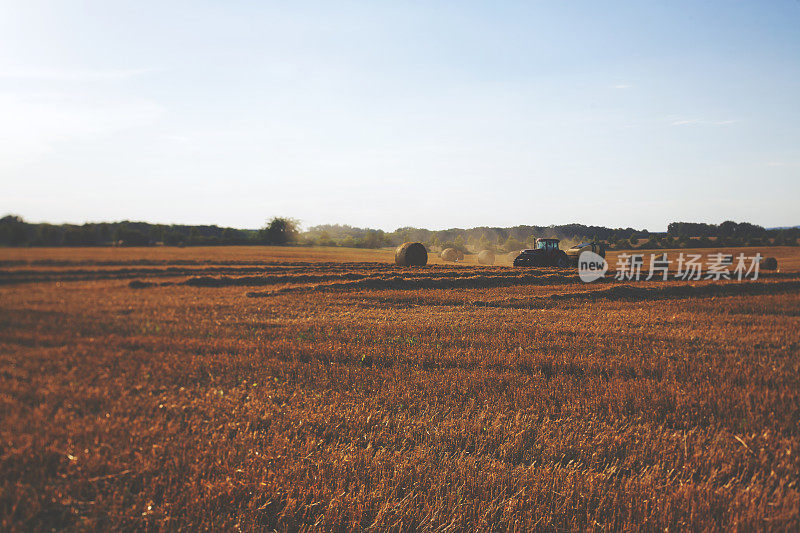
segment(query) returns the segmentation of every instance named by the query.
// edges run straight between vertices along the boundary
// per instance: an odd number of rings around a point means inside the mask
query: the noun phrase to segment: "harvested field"
[[[474,254],[458,265],[431,257],[427,267],[407,268],[394,265],[394,251],[241,247],[123,249],[1,249],[0,260],[0,530],[97,529],[394,530],[421,529],[611,530],[798,530],[800,518],[800,249],[779,247],[760,252],[777,258],[781,270],[752,281],[580,282],[573,270],[477,266]],[[754,255],[756,249],[721,251]]]

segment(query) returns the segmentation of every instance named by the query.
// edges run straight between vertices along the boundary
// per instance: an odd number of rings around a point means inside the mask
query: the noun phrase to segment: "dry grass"
[[[394,257],[394,250],[353,249],[333,247],[314,247],[302,248],[271,246],[216,246],[214,247],[123,247],[51,248],[0,248],[0,261],[32,263],[37,262],[46,264],[62,262],[77,263],[117,262],[130,263],[157,262],[187,262],[193,264],[199,262],[219,263],[253,261],[257,262],[299,260],[310,262],[325,261],[373,261],[392,262]]]
[[[0,437],[0,529],[319,529],[328,530],[447,529],[586,530],[593,529],[797,530],[800,526],[800,449],[800,300],[797,250],[770,249],[784,272],[750,284],[666,282],[582,285],[569,272],[435,264],[420,270],[391,266],[392,252],[244,248],[0,250]],[[128,286],[134,278],[154,285],[138,290]]]

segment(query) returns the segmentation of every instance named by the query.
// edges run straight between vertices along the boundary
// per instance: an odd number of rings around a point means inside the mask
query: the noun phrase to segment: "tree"
[[[733,221],[728,220],[723,222],[719,225],[719,229],[718,232],[720,236],[731,237],[735,234],[737,227],[737,223]]]
[[[117,228],[114,233],[114,240],[120,244],[126,246],[146,246],[150,244],[148,235],[137,229],[130,227],[128,224],[123,222]]]
[[[182,245],[185,243],[185,237],[177,230],[173,227],[167,228],[164,233],[164,244],[171,246]]]
[[[327,246],[325,247],[335,246],[336,244],[327,231],[323,230],[318,235],[315,240],[315,244],[318,246]]]
[[[481,237],[478,246],[478,251],[487,250],[495,251],[495,244],[490,237],[485,231]]]
[[[518,240],[511,237],[507,238],[502,247],[506,252],[509,252],[519,250],[525,247],[523,243]]]
[[[297,220],[291,218],[273,217],[259,232],[259,240],[262,244],[275,245],[287,245],[296,242],[298,234],[298,228],[299,224]]]
[[[58,246],[62,244],[61,228],[48,224],[44,223],[38,225],[32,244],[36,246]]]
[[[646,243],[642,246],[642,248],[651,249],[656,249],[661,247],[661,245],[658,240],[659,239],[655,236],[651,235],[648,239]]]
[[[62,244],[69,246],[90,246],[98,244],[90,227],[84,226],[79,226],[67,225],[64,230]]]
[[[9,215],[0,219],[0,244],[14,246],[18,246],[26,244],[27,238],[27,225],[20,216]]]
[[[377,248],[381,247],[385,239],[385,233],[381,230],[367,230],[365,234],[360,238],[356,238],[352,235],[347,237],[349,244],[347,245],[359,248]]]

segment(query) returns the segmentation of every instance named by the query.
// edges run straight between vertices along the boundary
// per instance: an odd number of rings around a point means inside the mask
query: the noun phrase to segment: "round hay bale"
[[[478,254],[477,259],[479,264],[486,265],[493,265],[495,261],[495,254],[490,250],[483,250]]]
[[[424,266],[427,264],[428,256],[425,246],[418,242],[405,242],[396,249],[395,260],[396,264],[402,266]]]
[[[777,259],[773,257],[765,257],[760,260],[760,268],[766,270],[777,270],[778,266]]]
[[[442,260],[449,262],[454,262],[463,260],[464,254],[460,250],[453,248],[447,248],[441,252],[440,256]]]

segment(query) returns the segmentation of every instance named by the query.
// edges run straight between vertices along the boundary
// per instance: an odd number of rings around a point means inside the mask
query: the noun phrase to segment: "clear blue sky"
[[[579,223],[664,230],[670,221],[748,221],[768,226],[800,224],[800,2],[793,0],[758,1],[502,2],[424,2],[62,1],[4,0],[0,6],[0,212],[18,214],[31,221],[71,222],[129,220],[171,223],[202,223],[254,228],[275,214],[300,218],[304,225],[339,223],[388,229],[409,225],[432,228]]]

